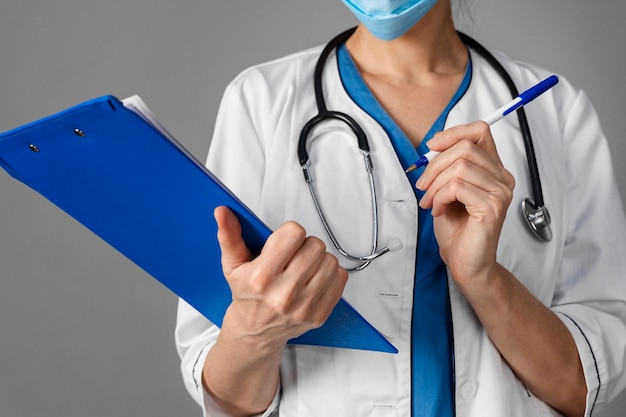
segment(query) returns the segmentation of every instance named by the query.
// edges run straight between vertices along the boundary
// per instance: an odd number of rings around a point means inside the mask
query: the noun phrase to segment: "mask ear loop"
[[[550,225],[551,219],[547,208],[544,203],[542,188],[537,162],[528,121],[524,109],[520,107],[516,111],[524,143],[534,200],[527,198],[522,201],[521,207],[523,216],[527,223],[531,232],[542,242],[549,242],[552,238],[552,233]],[[512,96],[517,97],[519,93],[512,79],[506,70],[498,60],[485,48],[479,43],[467,35],[461,32],[457,32],[465,44],[474,49],[482,55],[498,73],[506,84]]]

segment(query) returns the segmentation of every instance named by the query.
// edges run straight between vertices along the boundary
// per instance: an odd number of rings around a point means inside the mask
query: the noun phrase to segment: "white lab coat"
[[[594,111],[585,95],[562,78],[556,87],[526,107],[535,145],[545,201],[552,218],[553,240],[545,244],[533,238],[520,214],[521,200],[532,196],[524,147],[516,117],[508,117],[491,127],[503,165],[515,175],[516,185],[498,247],[498,261],[511,271],[541,302],[552,308],[572,333],[578,347],[588,387],[586,416],[596,412],[625,386],[626,308],[626,222],[613,174],[608,147]],[[335,55],[331,54],[324,72],[323,84],[328,107],[351,114],[368,134],[378,194],[381,244],[398,237],[403,243],[402,249],[379,258],[363,271],[352,273],[343,296],[399,349],[396,354],[296,345],[288,345],[281,363],[281,388],[266,415],[278,411],[281,417],[356,416],[409,417],[411,392],[410,357],[412,297],[417,236],[417,200],[390,142],[381,127],[349,99],[339,79]],[[246,70],[229,85],[222,101],[207,166],[273,229],[289,219],[303,224],[310,235],[327,238],[305,184],[297,156],[297,142],[302,125],[317,112],[313,94],[313,69],[321,48],[315,48]],[[461,417],[521,417],[558,415],[523,386],[495,348],[467,301],[449,278],[454,335],[456,416]],[[321,202],[341,243],[352,253],[369,252],[371,225],[368,183],[355,140],[332,121],[316,130],[308,141],[311,164]],[[201,388],[201,364],[220,330],[181,300],[176,335],[186,386],[210,417],[224,415]],[[473,72],[470,88],[449,114],[447,127],[480,119],[511,99],[503,81],[480,56],[472,52]],[[550,75],[547,71],[499,56],[521,91]]]

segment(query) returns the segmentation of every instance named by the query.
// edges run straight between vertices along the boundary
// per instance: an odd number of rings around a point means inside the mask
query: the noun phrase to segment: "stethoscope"
[[[323,95],[322,82],[323,68],[330,53],[338,46],[344,43],[354,32],[356,28],[352,28],[334,37],[325,47],[318,58],[314,73],[314,90],[318,114],[308,121],[301,130],[298,145],[298,153],[299,161],[315,207],[327,235],[339,253],[350,260],[361,262],[358,266],[347,270],[360,270],[369,265],[371,261],[388,252],[400,249],[402,245],[398,239],[394,239],[387,245],[378,250],[378,218],[377,201],[370,150],[366,135],[358,123],[349,115],[339,111],[328,110]],[[361,256],[353,255],[344,250],[331,228],[319,201],[313,182],[313,178],[309,165],[309,157],[306,145],[312,129],[319,124],[331,120],[337,120],[347,125],[356,137],[359,148],[362,152],[369,181],[371,210],[372,210],[372,238],[370,254]],[[552,239],[551,222],[550,216],[544,202],[540,178],[530,130],[524,109],[520,108],[516,110],[524,143],[534,199],[526,198],[521,203],[522,214],[529,229],[539,241],[548,242]],[[495,57],[479,43],[465,34],[458,32],[463,42],[483,56],[505,82],[512,96],[517,97],[519,93],[510,75]]]

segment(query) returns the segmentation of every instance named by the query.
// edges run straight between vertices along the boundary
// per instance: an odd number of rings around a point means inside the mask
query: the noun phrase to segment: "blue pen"
[[[552,75],[522,93],[510,102],[497,110],[487,118],[481,119],[489,125],[492,125],[502,118],[535,99],[558,83],[558,78],[556,75]],[[429,151],[421,157],[405,171],[407,173],[426,165],[440,152],[434,151]]]

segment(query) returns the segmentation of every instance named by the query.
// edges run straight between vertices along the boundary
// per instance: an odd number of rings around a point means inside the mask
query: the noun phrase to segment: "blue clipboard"
[[[215,177],[165,131],[127,107],[114,96],[103,96],[89,101],[0,135],[0,165],[13,177],[35,190],[108,243],[191,305],[216,325],[221,326],[224,314],[232,299],[231,292],[221,270],[221,253],[216,237],[217,228],[212,215],[214,208],[221,205],[227,206],[235,212],[242,224],[244,239],[251,250],[259,252],[271,231]],[[293,343],[397,353],[397,349],[342,298],[324,325],[289,342]]]

